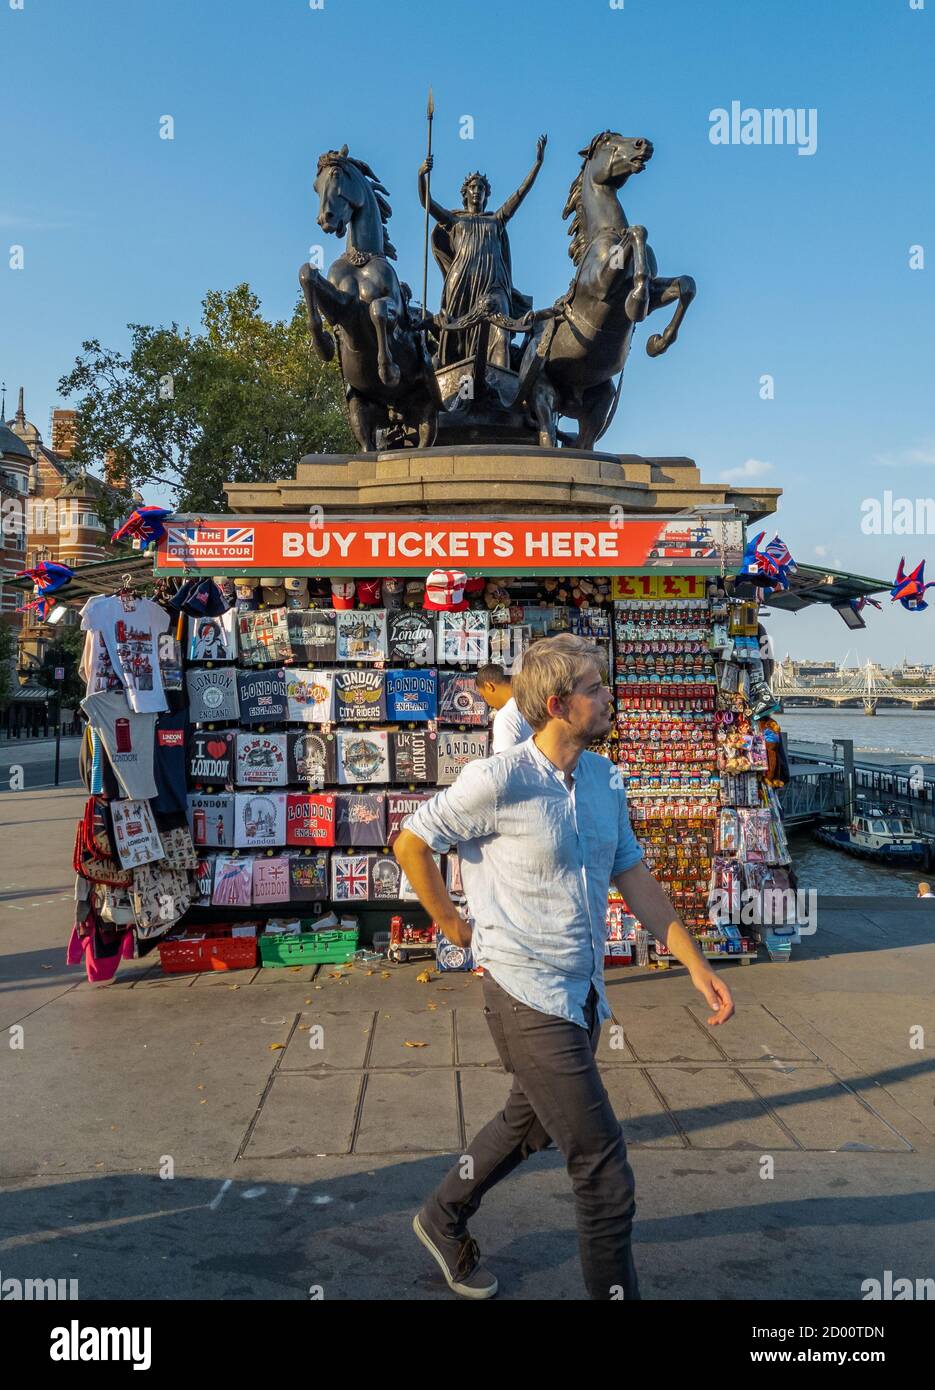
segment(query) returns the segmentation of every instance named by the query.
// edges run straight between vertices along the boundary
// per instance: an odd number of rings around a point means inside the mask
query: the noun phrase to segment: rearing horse
[[[376,449],[376,430],[393,422],[417,429],[419,448],[434,443],[440,397],[421,333],[414,328],[409,313],[409,288],[401,284],[390,261],[397,256],[386,232],[391,211],[385,188],[367,164],[349,156],[346,144],[340,151],[328,151],[319,157],[314,187],[319,198],[318,224],[325,232],[347,237],[345,252],[331,265],[326,279],[308,263],[300,267],[299,278],[306,300],[312,339],[322,360],[332,360],[336,340],[352,429],[363,451]],[[322,313],[334,328],[334,337],[322,326]]]
[[[622,371],[628,354],[635,324],[665,305],[678,301],[674,315],[662,333],[649,336],[646,352],[656,358],[675,341],[681,321],[697,290],[691,276],[658,277],[655,255],[646,240],[646,227],[629,225],[616,194],[631,175],[641,172],[654,152],[651,142],[604,130],[581,152],[584,162],[569,191],[562,217],[572,216],[569,253],[578,269],[567,294],[558,303],[559,314],[551,323],[539,324],[521,363],[519,397],[528,401],[538,425],[541,446],[556,447],[558,415],[579,420],[577,446],[590,450],[608,424],[615,398],[613,376]]]

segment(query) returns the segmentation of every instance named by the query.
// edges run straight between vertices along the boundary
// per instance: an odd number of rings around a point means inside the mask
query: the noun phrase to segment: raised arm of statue
[[[420,167],[418,179],[419,196],[422,207],[426,207],[426,196],[428,189],[428,175],[432,168],[434,161],[432,156],[428,156]],[[454,214],[433,199],[429,197],[429,212],[438,222],[445,226],[451,226],[455,219]]]
[[[547,142],[547,135],[543,134],[538,138],[536,158],[530,171],[519,187],[503,204],[497,211],[496,216],[502,222],[506,222],[514,215],[532,186],[542,165],[544,152]]]

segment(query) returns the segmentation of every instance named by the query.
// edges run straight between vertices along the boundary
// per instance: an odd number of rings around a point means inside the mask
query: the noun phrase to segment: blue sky
[[[379,3],[373,0],[236,0],[24,0],[21,11],[0,0],[6,114],[0,222],[0,374],[7,383],[8,416],[16,386],[26,384],[28,412],[45,433],[58,379],[88,336],[125,348],[127,321],[196,323],[203,292],[249,280],[270,315],[287,315],[295,299],[297,269],[319,234],[311,185],[316,155],[343,142],[370,163],[390,189],[400,272],[415,288],[421,284],[422,220],[414,182],[424,150],[426,89],[431,81],[436,99],[434,195],[455,205],[463,174],[478,167],[489,174],[496,204],[515,188],[531,164],[540,130],[550,135],[544,170],[510,227],[516,284],[544,305],[566,289],[571,271],[561,210],[583,143],[606,126],[654,141],[655,158],[623,191],[628,218],[646,224],[662,275],[691,273],[700,287],[675,347],[653,362],[642,348],[650,328],[638,328],[618,415],[603,447],[628,452],[691,455],[710,479],[741,469],[785,490],[777,523],[796,557],[889,578],[904,551],[911,566],[926,556],[935,579],[935,536],[864,536],[860,503],[870,497],[935,497],[935,423],[932,418],[935,111],[930,100],[935,0],[916,11],[908,0],[732,0],[708,6],[693,0],[565,0]],[[935,657],[935,613],[909,615],[887,602],[856,638],[829,612],[774,619],[777,647],[813,656]],[[808,156],[787,145],[713,145],[708,113],[735,100],[749,108],[815,108],[818,150]],[[775,400],[760,400],[759,379],[767,372],[775,379]],[[922,244],[929,268],[909,269],[910,246]],[[24,247],[25,269],[9,270],[7,246]],[[159,139],[159,118],[174,116],[175,140]],[[458,137],[463,115],[474,117],[474,140]],[[437,305],[440,279],[432,266],[429,301]]]

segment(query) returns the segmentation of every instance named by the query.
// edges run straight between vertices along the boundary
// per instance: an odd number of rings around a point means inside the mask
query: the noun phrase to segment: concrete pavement
[[[0,1047],[4,1132],[0,1165],[0,1269],[5,1277],[78,1277],[81,1297],[306,1298],[318,1286],[327,1298],[451,1298],[409,1228],[412,1211],[504,1098],[508,1086],[482,1020],[479,979],[454,974],[418,983],[421,966],[299,969],[164,978],[152,957],[124,965],[112,986],[94,987],[63,963],[71,909],[71,840],[82,794],[24,791],[0,800],[0,1030],[16,1046]],[[707,1029],[705,1005],[682,971],[609,970],[609,998],[622,1031],[605,1024],[600,1053],[607,1088],[622,1122],[637,1180],[636,1257],[645,1297],[660,1299],[859,1299],[866,1278],[934,1276],[935,1220],[935,911],[924,901],[821,899],[817,934],[794,948],[791,963],[723,964],[739,1008],[729,1026]],[[489,1194],[472,1227],[507,1299],[582,1298],[572,1195],[559,1154],[537,1156]]]

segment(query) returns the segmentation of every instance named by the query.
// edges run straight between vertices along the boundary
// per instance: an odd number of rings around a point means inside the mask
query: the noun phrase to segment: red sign
[[[685,519],[642,517],[500,519],[483,517],[441,521],[374,517],[306,522],[303,518],[249,519],[248,525],[230,526],[231,518],[183,519],[167,523],[167,534],[157,545],[156,572],[161,574],[206,573],[293,575],[424,575],[437,568],[486,573],[620,573],[655,565],[669,570],[688,567],[694,572],[716,571],[718,551],[712,531],[702,523],[690,528]],[[677,533],[678,546],[667,545],[668,532]]]

